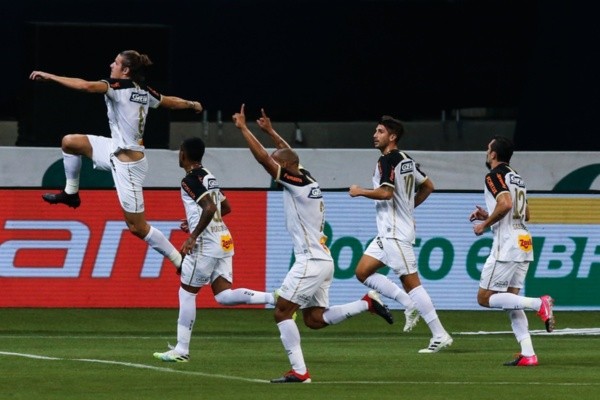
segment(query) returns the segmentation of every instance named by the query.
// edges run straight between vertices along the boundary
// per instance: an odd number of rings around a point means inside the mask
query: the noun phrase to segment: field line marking
[[[426,385],[482,385],[495,386],[518,385],[545,386],[600,386],[600,382],[585,383],[583,382],[507,382],[503,381],[495,382],[467,381],[322,381],[318,381],[311,384],[324,385],[398,385],[403,384]],[[174,373],[212,378],[217,378],[257,383],[269,383],[269,380],[246,378],[229,375],[204,373],[195,371],[187,371],[177,370],[165,367],[159,367],[151,365],[109,360],[87,359],[74,359],[55,357],[51,357],[32,354],[8,352],[0,351],[0,355],[15,356],[36,359],[83,362],[94,363],[116,365],[141,369],[147,369],[155,371]]]
[[[600,335],[600,328],[566,328],[562,329],[557,329],[550,333],[544,330],[533,330],[529,331],[531,335],[546,335],[550,336],[561,335],[587,335],[591,336]],[[513,334],[513,331],[476,331],[472,332],[452,332],[452,334],[457,335],[483,335],[506,334]]]

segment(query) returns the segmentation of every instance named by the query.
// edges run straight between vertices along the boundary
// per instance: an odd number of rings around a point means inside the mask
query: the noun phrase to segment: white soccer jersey
[[[110,79],[104,80],[108,85],[108,90],[105,95],[105,101],[107,108],[107,112],[113,145],[113,151],[120,149],[127,149],[140,151],[144,151],[143,138],[147,115],[150,108],[156,108],[160,105],[161,95],[150,88],[136,83],[130,79]]]
[[[386,185],[394,188],[393,197],[389,200],[376,200],[376,209],[378,236],[388,238],[392,238],[412,243],[415,239],[414,216],[414,203],[415,187],[420,185],[428,178],[419,168],[417,164],[406,154],[396,149],[380,157],[376,166],[373,177],[373,184],[374,188]]]
[[[325,216],[325,208],[321,190],[318,184],[308,171],[300,167],[301,175],[295,175],[286,169],[280,167],[276,181],[283,186],[283,202],[287,229],[292,237],[296,259],[310,259],[333,260],[326,245],[327,238],[324,234]]]
[[[221,203],[225,198],[219,187],[217,180],[207,169],[202,167],[191,170],[181,181],[181,195],[190,232],[194,230],[198,223],[203,210],[198,203],[203,196],[210,196],[218,208],[209,224],[197,239],[197,246],[194,250],[203,255],[218,258],[232,256],[234,253],[234,249],[232,237],[227,227],[222,218],[221,211]]]
[[[486,175],[484,194],[487,210],[491,214],[495,208],[497,195],[508,191],[512,197],[513,207],[502,219],[490,227],[495,236],[491,253],[498,261],[533,261],[533,253],[532,238],[525,224],[527,201],[527,193],[525,184],[520,175],[507,164],[500,164]]]

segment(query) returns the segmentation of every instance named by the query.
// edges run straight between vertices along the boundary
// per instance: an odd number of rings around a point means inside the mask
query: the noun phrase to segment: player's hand
[[[241,129],[246,127],[245,106],[245,104],[242,104],[241,107],[240,112],[236,113],[232,116],[232,119],[234,123],[237,128]]]
[[[186,239],[186,240],[182,245],[180,249],[180,253],[185,256],[186,255],[191,254],[192,251],[196,243],[196,239],[191,236]]]
[[[273,130],[270,118],[265,114],[264,108],[261,108],[261,118],[260,118],[256,121],[259,126],[263,131],[268,133],[269,132]]]
[[[360,193],[361,187],[353,184],[353,185],[350,186],[349,190],[349,194],[351,197],[355,197],[360,195]]]
[[[47,73],[42,71],[33,71],[30,75],[29,79],[30,78],[32,80],[49,80],[50,78],[50,74]]]
[[[187,233],[189,233],[189,225],[186,219],[181,219],[180,229],[184,232]]]
[[[476,220],[483,220],[487,219],[489,215],[487,211],[481,207],[477,205],[476,206],[476,210],[471,213],[468,219],[472,222]]]
[[[485,224],[483,223],[478,223],[473,225],[473,230],[476,236],[481,236],[486,230]]]
[[[203,110],[202,104],[198,101],[192,101],[193,109],[196,114],[198,114],[202,112]]]

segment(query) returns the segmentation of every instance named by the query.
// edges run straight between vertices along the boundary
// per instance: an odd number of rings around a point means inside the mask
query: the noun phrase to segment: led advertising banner
[[[82,205],[75,210],[62,205],[47,205],[41,198],[42,190],[0,190],[3,202],[0,212],[0,307],[177,307],[179,279],[173,264],[127,230],[115,190],[86,190],[81,192]],[[238,285],[264,290],[265,218],[265,192],[234,192],[226,193],[234,212],[225,219],[233,234],[235,251],[234,262],[234,283]],[[165,190],[146,190],[144,194],[146,215],[150,224],[161,230],[178,249],[187,237],[178,227],[185,214],[178,189]],[[217,307],[208,286],[201,291],[198,301],[199,307]]]
[[[48,205],[41,200],[42,190],[0,190],[3,201],[0,211],[0,307],[177,307],[178,276],[170,263],[127,230],[114,190],[85,190],[81,191],[82,205],[75,210],[61,205]],[[532,218],[529,224],[532,233],[535,260],[531,263],[524,291],[527,296],[553,295],[558,309],[600,309],[600,296],[596,293],[600,283],[600,197],[592,195],[531,194],[529,200]],[[479,274],[489,252],[492,240],[490,231],[479,237],[474,235],[468,217],[476,204],[484,206],[483,193],[435,193],[415,211],[417,237],[414,246],[422,282],[438,309],[481,309],[476,302]],[[234,212],[224,218],[234,238],[234,286],[272,291],[280,285],[293,260],[291,239],[285,227],[282,193],[278,191],[247,191],[225,190]],[[335,278],[330,291],[330,303],[334,305],[356,300],[368,291],[354,276],[354,269],[364,250],[376,233],[374,206],[372,201],[364,198],[352,198],[345,192],[325,191],[327,244],[335,261]],[[187,236],[178,227],[184,214],[178,189],[145,191],[146,215],[150,223],[162,231],[178,248]],[[198,307],[218,307],[208,286],[199,293]],[[385,267],[382,271],[397,283],[399,279]],[[386,300],[391,309],[400,307],[392,301]]]

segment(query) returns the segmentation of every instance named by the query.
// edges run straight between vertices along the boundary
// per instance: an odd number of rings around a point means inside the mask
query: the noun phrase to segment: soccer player
[[[81,156],[85,156],[93,160],[94,168],[111,171],[126,223],[131,233],[144,240],[153,248],[172,262],[176,268],[180,267],[182,256],[161,232],[146,222],[142,187],[148,168],[148,162],[144,154],[143,136],[147,115],[150,108],[165,107],[171,109],[190,109],[200,114],[202,106],[199,102],[186,100],[178,97],[161,95],[146,85],[145,78],[145,71],[152,63],[147,54],[141,54],[134,50],[127,50],[118,54],[110,66],[110,78],[98,81],[88,81],[78,78],[60,76],[41,71],[33,71],[29,78],[33,80],[52,81],[71,89],[104,95],[111,134],[110,138],[100,136],[81,134],[69,134],[63,137],[61,146],[66,179],[65,189],[56,194],[48,193],[42,195],[43,200],[51,204],[63,204],[75,208],[80,207],[79,179],[82,162]]]
[[[247,127],[243,103],[239,113],[233,114],[233,121],[242,134],[255,158],[276,182],[282,185],[286,226],[293,240],[295,263],[288,272],[281,286],[277,291],[278,295],[275,306],[274,317],[278,327],[283,346],[287,353],[292,369],[282,377],[271,380],[272,383],[307,383],[311,381],[301,347],[300,333],[292,317],[296,310],[301,309],[305,325],[312,329],[320,329],[330,325],[339,323],[355,315],[368,311],[379,315],[389,323],[393,323],[393,317],[375,291],[370,291],[361,299],[350,303],[329,307],[329,288],[333,279],[334,263],[326,244],[326,237],[323,232],[325,221],[325,207],[323,197],[318,183],[307,170],[300,165],[298,155],[289,145],[273,128],[269,119],[263,109],[261,118],[257,122],[262,130],[268,134],[275,144],[276,150],[270,155]]]
[[[539,298],[523,297],[518,294],[523,287],[529,264],[533,259],[532,237],[525,223],[530,218],[525,181],[509,164],[513,151],[513,144],[509,139],[501,136],[495,136],[488,144],[486,156],[486,166],[490,170],[485,179],[484,196],[487,210],[479,206],[469,215],[470,221],[483,221],[473,225],[474,234],[480,237],[489,227],[494,234],[492,247],[481,273],[477,301],[483,307],[503,309],[508,311],[513,332],[521,348],[521,352],[515,359],[504,364],[508,366],[537,366],[538,362],[528,328],[528,321],[524,309],[535,310],[543,321],[548,332],[552,332],[554,328],[553,303],[552,297],[545,295]]]
[[[421,349],[418,353],[435,353],[452,344],[453,340],[441,324],[430,297],[420,281],[413,246],[415,235],[414,208],[424,202],[434,189],[433,183],[420,169],[413,159],[399,150],[398,143],[404,132],[403,124],[398,120],[389,116],[383,116],[376,127],[373,137],[375,148],[380,149],[381,155],[376,165],[373,177],[373,189],[363,188],[357,185],[350,185],[349,194],[353,197],[361,196],[375,200],[378,234],[370,244],[359,261],[355,271],[357,279],[368,287],[389,298],[394,299],[405,305],[410,304],[404,297],[407,293],[431,331],[433,336],[427,348]],[[399,278],[406,293],[396,284],[376,270],[388,265]],[[407,317],[407,328],[412,324]]]
[[[186,213],[186,219],[181,226],[184,231],[189,232],[189,236],[182,245],[180,250],[185,256],[179,272],[181,276],[181,285],[179,289],[179,316],[177,326],[177,345],[163,353],[154,353],[154,357],[166,362],[189,362],[189,346],[193,327],[196,317],[196,296],[203,286],[210,284],[215,298],[221,305],[232,306],[242,304],[274,304],[274,294],[242,288],[232,289],[232,258],[234,254],[234,246],[232,236],[222,218],[231,212],[230,204],[220,189],[217,179],[201,164],[205,149],[205,145],[201,138],[187,138],[181,145],[179,155],[179,165],[187,172],[181,183],[181,197]]]

